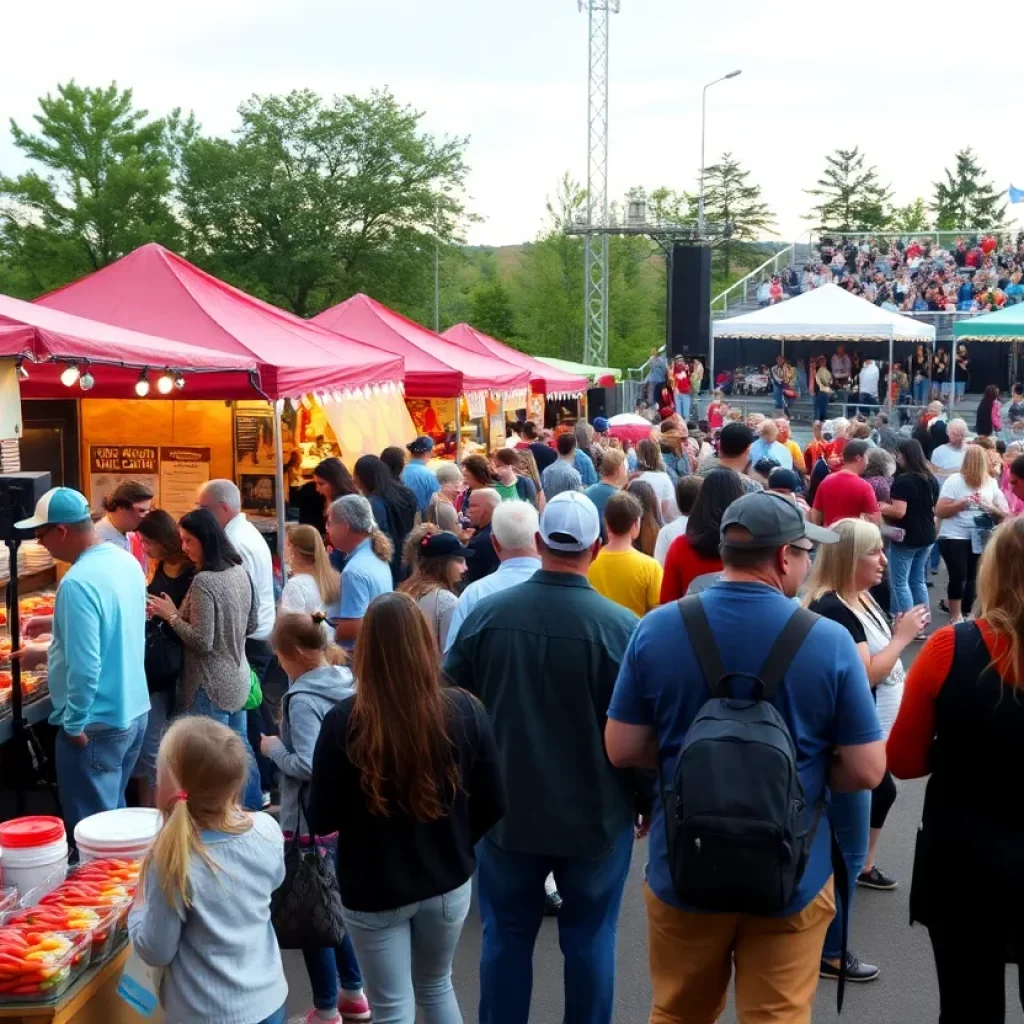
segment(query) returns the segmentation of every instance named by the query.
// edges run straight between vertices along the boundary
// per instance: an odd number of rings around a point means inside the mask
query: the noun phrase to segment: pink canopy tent
[[[529,371],[491,354],[464,349],[397,313],[366,295],[360,293],[314,317],[312,322],[331,331],[336,331],[373,347],[403,356],[405,360],[405,393],[408,398],[428,398],[456,397],[465,393],[488,391],[507,394],[525,391],[529,386]]]
[[[19,358],[29,375],[21,384],[21,393],[28,398],[67,398],[70,390],[60,382],[60,375],[70,364],[84,370],[87,364],[95,383],[88,393],[89,397],[130,398],[141,370],[148,367],[182,374],[187,397],[214,392],[221,398],[258,398],[259,378],[256,359],[250,355],[237,355],[218,352],[125,329],[0,295],[0,356]],[[149,392],[154,398],[161,397],[155,386]]]
[[[35,301],[42,306],[232,355],[255,358],[263,393],[271,399],[298,398],[308,394],[343,392],[379,385],[396,385],[402,380],[402,359],[325,330],[228,285],[157,244],[148,244],[101,270]]]
[[[442,337],[466,350],[494,356],[529,371],[532,391],[552,397],[577,397],[586,392],[589,385],[587,378],[571,374],[535,359],[477,330],[467,323],[460,323],[443,332]]]

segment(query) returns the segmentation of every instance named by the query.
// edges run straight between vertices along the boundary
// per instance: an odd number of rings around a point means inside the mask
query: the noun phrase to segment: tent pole
[[[886,382],[887,395],[886,396],[886,406],[891,422],[893,413],[892,379],[893,375],[894,341],[892,332],[890,332],[889,343],[888,374],[888,378]]]
[[[950,393],[949,397],[950,415],[952,417],[953,408],[955,404],[955,391],[956,353],[954,340],[952,357],[950,361]]]
[[[710,391],[713,392],[716,386],[715,381],[715,339],[712,327],[709,331],[709,359]]]
[[[274,411],[275,475],[275,487],[277,530],[277,547],[283,584],[286,576],[286,556],[285,552],[286,538],[285,526],[286,522],[286,506],[283,447],[282,413],[283,399],[271,403]]]

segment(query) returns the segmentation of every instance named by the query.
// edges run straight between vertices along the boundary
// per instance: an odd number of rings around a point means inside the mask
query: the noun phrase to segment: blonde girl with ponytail
[[[270,895],[284,880],[284,838],[278,825],[269,815],[243,811],[240,801],[248,770],[247,752],[238,734],[209,717],[193,716],[178,719],[165,734],[158,753],[156,799],[165,821],[144,863],[137,897],[127,924],[136,954],[151,967],[161,968],[160,999],[168,1024],[202,1021],[206,1024],[284,1024],[287,989],[280,953],[270,918]]]

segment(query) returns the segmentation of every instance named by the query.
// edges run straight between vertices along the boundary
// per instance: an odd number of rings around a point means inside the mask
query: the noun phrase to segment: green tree
[[[188,253],[202,265],[304,316],[363,290],[408,312],[432,304],[434,239],[450,246],[467,214],[459,197],[468,169],[464,161],[466,138],[436,138],[421,129],[422,112],[400,104],[389,91],[373,91],[368,97],[344,96],[327,101],[308,89],[281,96],[254,96],[239,108],[241,123],[234,141],[194,137],[183,146],[179,198],[188,230]]]
[[[743,169],[730,153],[725,152],[717,163],[704,168],[705,216],[708,223],[726,225],[730,230],[714,247],[712,256],[715,273],[728,279],[737,265],[748,269],[763,261],[763,252],[751,243],[763,239],[765,234],[775,234],[775,217],[763,200],[760,186],[749,183],[750,172]]]
[[[825,169],[815,188],[804,191],[820,200],[807,217],[817,222],[817,226],[837,231],[868,231],[882,229],[888,220],[886,207],[891,198],[891,190],[880,184],[875,166],[865,167],[865,158],[857,146],[850,150],[838,149],[832,154],[827,154]]]
[[[992,228],[1002,224],[1006,211],[1006,204],[991,182],[984,180],[985,174],[971,148],[967,147],[955,154],[955,170],[945,169],[945,181],[934,182],[934,196],[930,208],[936,215],[936,228],[943,230],[954,230],[962,228]]]
[[[469,309],[470,323],[484,333],[503,341],[509,341],[515,335],[515,317],[509,291],[500,277],[496,275],[476,286],[469,296]]]
[[[928,228],[928,221],[924,198],[918,197],[912,202],[903,206],[893,206],[890,216],[890,226],[893,230],[905,233],[921,232]]]
[[[0,263],[6,270],[3,284],[29,297],[58,286],[110,263],[151,240],[174,246],[178,228],[171,210],[173,159],[169,138],[171,127],[181,122],[176,111],[169,120],[150,120],[147,111],[135,108],[131,89],[82,87],[73,82],[57,86],[57,94],[39,98],[40,112],[34,116],[38,131],[36,135],[11,122],[12,142],[35,167],[16,177],[0,177]]]

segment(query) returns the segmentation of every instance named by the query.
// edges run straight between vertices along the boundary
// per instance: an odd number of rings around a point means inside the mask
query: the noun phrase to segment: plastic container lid
[[[83,845],[93,850],[113,850],[152,842],[161,827],[162,815],[158,810],[149,808],[123,808],[98,813],[81,820],[75,828],[75,844]]]
[[[0,848],[15,849],[40,847],[65,839],[65,829],[62,819],[52,816],[28,816],[10,820],[0,825]]]

